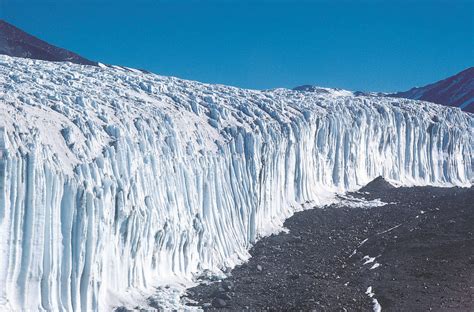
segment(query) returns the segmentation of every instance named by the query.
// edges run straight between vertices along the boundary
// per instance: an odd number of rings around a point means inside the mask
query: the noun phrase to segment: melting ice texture
[[[155,286],[163,281],[190,281],[194,275],[205,270],[215,271],[247,259],[248,249],[255,240],[281,227],[283,220],[292,214],[298,203],[323,200],[327,195],[354,189],[380,175],[405,185],[470,186],[472,181],[473,116],[459,110],[410,100],[372,97],[358,97],[338,92],[318,94],[280,89],[265,91],[246,90],[220,85],[212,85],[156,75],[118,67],[96,67],[38,61],[0,56],[0,309],[95,310],[125,304],[128,299],[152,293]]]

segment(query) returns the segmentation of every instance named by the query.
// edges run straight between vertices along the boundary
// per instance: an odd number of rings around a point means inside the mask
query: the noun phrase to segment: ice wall
[[[286,90],[256,91],[200,83],[143,73],[125,68],[101,68],[0,57],[0,309],[92,310],[107,309],[131,296],[150,293],[160,281],[185,280],[206,269],[215,270],[246,258],[249,246],[255,239],[280,227],[284,219],[293,213],[298,203],[323,200],[333,193],[353,189],[380,175],[406,185],[471,186],[472,177],[473,117],[458,110],[409,100],[371,97],[355,97],[335,91],[324,95]]]

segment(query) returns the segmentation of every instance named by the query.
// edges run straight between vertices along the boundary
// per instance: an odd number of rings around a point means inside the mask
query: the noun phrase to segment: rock
[[[225,293],[224,289],[221,287],[219,287],[219,288],[214,291],[213,291],[211,296],[214,297],[218,297],[220,294]]]
[[[231,298],[229,294],[227,293],[221,293],[219,294],[215,297],[223,300],[231,300]]]
[[[225,291],[229,291],[233,289],[234,287],[234,283],[231,281],[225,281],[223,282],[222,283],[222,287]]]
[[[212,306],[216,308],[223,308],[227,306],[227,304],[225,300],[220,298],[215,298],[212,302]]]
[[[292,274],[288,277],[291,277],[289,278],[295,280],[298,279],[300,276],[300,274]]]
[[[380,176],[375,179],[359,190],[359,192],[379,193],[388,191],[394,189],[395,187],[384,179],[384,178]]]
[[[263,271],[263,267],[261,265],[257,265],[256,268],[259,272],[262,272]]]

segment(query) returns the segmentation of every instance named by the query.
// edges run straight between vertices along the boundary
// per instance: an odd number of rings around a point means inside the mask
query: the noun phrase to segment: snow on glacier
[[[0,56],[0,310],[96,310],[129,303],[153,293],[157,285],[173,281],[185,283],[204,270],[215,271],[247,259],[248,249],[255,240],[280,228],[283,221],[306,201],[320,203],[335,193],[354,190],[380,175],[403,185],[471,186],[472,180],[473,116],[456,109],[403,99],[355,96],[339,92],[318,94],[280,89],[268,91],[245,90],[221,85],[212,85],[156,75],[118,67],[95,67],[30,60]]]

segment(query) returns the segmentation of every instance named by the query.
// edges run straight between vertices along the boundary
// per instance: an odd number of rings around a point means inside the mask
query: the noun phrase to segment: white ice
[[[372,289],[372,286],[369,286],[366,291],[366,294],[371,298],[372,298],[373,307],[373,311],[376,312],[381,312],[382,309],[380,304],[376,298],[374,298],[374,294],[375,295]]]
[[[371,257],[367,255],[365,256],[364,256],[362,260],[364,260],[366,261],[362,264],[364,265],[369,264],[375,261],[376,257]]]

